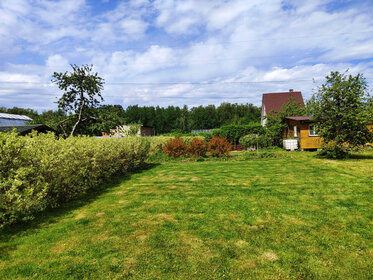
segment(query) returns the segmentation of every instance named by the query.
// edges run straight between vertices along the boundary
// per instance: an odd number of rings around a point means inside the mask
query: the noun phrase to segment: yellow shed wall
[[[301,129],[300,136],[300,148],[303,149],[317,149],[321,148],[321,138],[318,136],[309,136],[309,123],[301,123],[300,126],[300,131]]]

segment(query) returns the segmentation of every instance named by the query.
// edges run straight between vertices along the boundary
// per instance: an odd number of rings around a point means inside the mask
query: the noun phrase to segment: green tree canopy
[[[346,73],[332,72],[326,77],[326,81],[314,94],[309,104],[312,115],[319,134],[323,139],[326,144],[333,142],[336,149],[342,150],[343,144],[346,143],[353,147],[369,142],[372,136],[367,128],[368,118],[367,102],[369,97],[367,83],[362,74],[357,74],[356,76],[350,75],[347,70]]]
[[[69,118],[65,120],[74,119],[74,124],[69,135],[73,135],[79,124],[94,117],[89,115],[89,108],[96,107],[103,99],[100,92],[103,90],[104,79],[98,76],[98,74],[92,72],[93,65],[82,65],[84,66],[71,65],[73,71],[71,72],[60,73],[54,72],[52,82],[56,83],[60,89],[64,92],[62,96],[58,101],[58,108],[70,114]]]

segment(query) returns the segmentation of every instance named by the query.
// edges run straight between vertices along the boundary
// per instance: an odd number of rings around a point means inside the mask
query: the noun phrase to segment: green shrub
[[[186,156],[188,152],[187,146],[183,140],[181,138],[177,137],[175,138],[174,138],[165,143],[163,150],[167,155],[173,157],[177,157]]]
[[[241,137],[245,135],[252,134],[264,134],[265,130],[261,125],[260,123],[251,123],[253,124],[245,125],[231,125],[223,126],[219,129],[216,129],[212,131],[213,136],[217,136],[226,138],[231,144],[238,144]]]
[[[251,134],[250,135],[246,135],[242,137],[239,139],[239,143],[245,147],[246,148],[258,148],[256,147],[262,148],[266,148],[272,146],[272,139],[266,134],[259,135]]]
[[[198,133],[196,134],[198,138],[199,138],[207,142],[209,142],[212,138],[213,137],[212,133],[200,132],[202,133]]]
[[[164,145],[172,139],[175,137],[165,136],[153,136],[146,138],[149,140],[150,144],[149,155],[152,156],[158,154],[163,154],[163,149]],[[189,145],[191,141],[195,138],[200,138],[198,139],[204,140],[204,137],[200,136],[194,137],[196,136],[182,136],[184,137],[179,137],[186,143],[184,144]]]
[[[211,156],[218,157],[225,156],[229,156],[230,154],[231,148],[231,144],[226,140],[228,139],[220,137],[214,136],[208,144],[208,151],[210,152]]]
[[[54,134],[34,134],[22,137],[12,133],[0,133],[0,227],[19,221],[32,219],[36,213],[48,207],[56,207],[63,203],[89,191],[98,188],[107,180],[116,175],[124,174],[141,166],[147,157],[149,149],[149,143],[144,138],[136,137],[100,139],[85,137],[70,137],[66,139],[56,139]]]
[[[195,158],[207,156],[206,155],[207,151],[208,148],[206,142],[198,138],[194,138],[190,143],[188,147],[188,154],[192,157],[197,157]]]
[[[322,150],[318,153],[319,158],[320,157],[332,159],[345,159],[349,157],[349,153],[346,148],[347,147],[341,147],[337,145],[335,141],[331,141],[328,143],[324,143],[323,146]]]

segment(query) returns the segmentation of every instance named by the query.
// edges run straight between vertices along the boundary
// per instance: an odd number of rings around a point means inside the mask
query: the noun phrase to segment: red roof
[[[271,111],[275,111],[277,112],[281,111],[283,105],[285,105],[290,99],[292,97],[295,103],[299,103],[299,108],[303,108],[305,107],[302,95],[303,94],[299,91],[291,91],[291,92],[269,93],[264,93],[262,97],[262,106],[265,106],[265,109],[267,114],[271,112]]]

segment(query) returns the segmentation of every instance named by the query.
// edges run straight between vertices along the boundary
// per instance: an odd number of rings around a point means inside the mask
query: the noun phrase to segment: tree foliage
[[[373,124],[373,96],[371,97],[370,97],[366,105],[367,105],[367,109],[365,110],[367,110],[368,122],[371,124]]]
[[[259,123],[250,123],[252,124],[244,125],[227,125],[223,126],[219,129],[213,131],[213,135],[215,136],[219,136],[227,139],[230,143],[235,145],[239,143],[239,139],[243,136],[250,134],[264,134],[265,130],[261,124]]]
[[[342,150],[345,143],[352,147],[356,147],[364,144],[368,142],[372,139],[372,135],[368,130],[367,125],[369,118],[369,111],[367,110],[368,102],[368,90],[367,82],[361,73],[354,76],[346,73],[332,72],[326,77],[326,81],[314,94],[309,104],[318,133],[327,145],[334,143],[335,149]]]
[[[225,125],[249,125],[253,123],[259,123],[260,117],[260,109],[252,104],[239,104],[223,103],[217,107],[213,105],[194,107],[189,109],[185,104],[183,107],[173,106],[164,107],[156,106],[143,106],[133,105],[129,106],[125,109],[120,105],[101,105],[97,107],[85,107],[83,120],[85,121],[75,128],[75,134],[86,135],[99,135],[103,132],[109,133],[111,129],[124,124],[133,123],[137,123],[153,127],[153,130],[157,135],[167,133],[187,133],[194,129],[209,129],[218,128]],[[76,114],[70,115],[70,113],[60,109],[56,111],[47,111],[39,114],[31,109],[23,109],[26,115],[31,116],[28,112],[33,111],[32,116],[34,123],[44,123],[56,130],[58,134],[67,134],[71,132],[76,121]],[[2,108],[6,111],[11,109]]]
[[[52,82],[56,83],[60,89],[64,92],[62,96],[58,101],[58,108],[71,115],[66,120],[73,120],[74,122],[70,134],[72,136],[80,123],[93,118],[95,118],[89,114],[89,108],[95,108],[103,99],[101,93],[103,89],[104,80],[96,73],[92,73],[93,65],[82,65],[84,66],[71,65],[73,71],[71,72],[60,73],[54,72]]]

